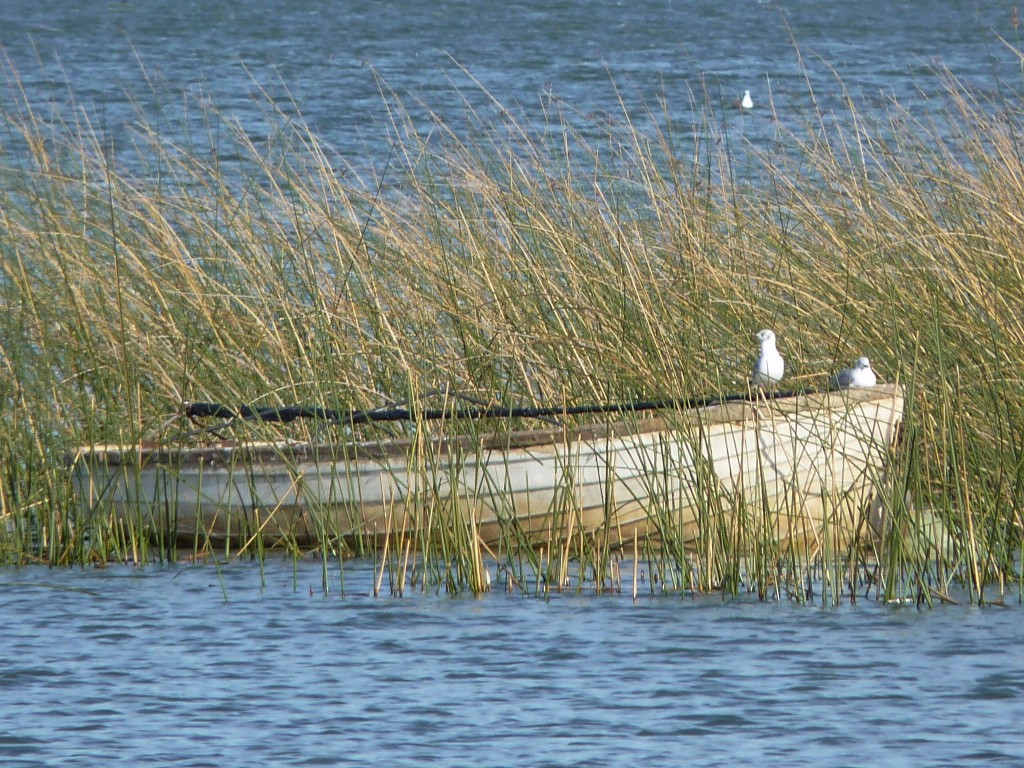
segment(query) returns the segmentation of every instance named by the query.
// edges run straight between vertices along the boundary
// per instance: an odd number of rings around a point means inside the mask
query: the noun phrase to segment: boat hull
[[[490,544],[545,544],[575,535],[602,536],[617,544],[648,535],[698,546],[726,536],[819,546],[836,530],[847,540],[864,535],[873,522],[864,510],[881,477],[902,416],[904,394],[897,384],[874,388],[735,402],[588,427],[491,433],[476,436],[342,444],[237,444],[188,449],[94,446],[79,449],[69,459],[78,496],[89,514],[179,539],[251,541],[257,534],[302,542],[464,534]]]

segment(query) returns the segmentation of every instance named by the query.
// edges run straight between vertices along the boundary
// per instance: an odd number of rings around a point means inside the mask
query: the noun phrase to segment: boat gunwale
[[[619,412],[614,421],[522,430],[499,430],[456,436],[432,435],[427,440],[433,456],[546,448],[664,432],[683,432],[688,428],[707,428],[726,424],[743,425],[754,419],[761,421],[783,419],[806,412],[834,411],[868,402],[891,401],[901,413],[904,394],[901,385],[894,383],[869,388],[803,392],[774,397],[769,394],[756,394],[749,399],[732,400],[679,410],[669,414],[650,417],[637,411],[633,420],[624,420]],[[412,436],[394,439],[345,442],[269,441],[223,441],[203,446],[181,447],[150,441],[128,446],[116,444],[81,446],[65,455],[65,464],[72,467],[80,462],[141,466],[156,462],[223,464],[240,462],[281,461],[299,462],[381,460],[407,457],[422,437]]]

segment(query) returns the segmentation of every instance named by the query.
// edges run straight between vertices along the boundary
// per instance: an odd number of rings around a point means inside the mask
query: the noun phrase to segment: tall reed
[[[453,390],[493,404],[572,403],[743,391],[751,357],[751,332],[774,326],[796,383],[815,386],[838,365],[866,352],[885,379],[905,382],[910,400],[902,449],[878,487],[889,515],[871,565],[832,546],[814,554],[846,565],[826,572],[832,601],[856,592],[871,568],[887,599],[950,594],[960,584],[971,601],[999,600],[1019,572],[1024,484],[1024,324],[1024,277],[1019,267],[1024,181],[1015,104],[983,102],[948,73],[941,73],[947,120],[922,124],[895,102],[885,121],[871,120],[848,98],[846,120],[828,129],[807,120],[808,130],[735,155],[729,117],[704,104],[705,122],[686,131],[653,113],[644,133],[625,114],[601,124],[552,102],[547,126],[533,131],[505,109],[492,122],[469,110],[466,131],[435,123],[429,137],[418,130],[396,94],[381,88],[391,115],[391,155],[358,170],[329,148],[284,105],[265,104],[276,131],[260,144],[209,105],[199,105],[211,133],[176,143],[143,120],[131,161],[79,112],[73,123],[44,118],[16,86],[7,90],[0,117],[14,147],[0,168],[0,392],[6,408],[0,427],[0,559],[8,563],[176,559],[185,553],[145,524],[83,517],[72,495],[62,455],[75,445],[132,444],[182,431],[174,411],[186,400],[273,405],[311,403],[361,408]],[[771,540],[757,505],[707,500],[695,538],[673,528],[671,499],[649,511],[661,534],[657,551],[646,544],[649,577],[673,588],[806,598],[806,554]],[[388,538],[400,548],[377,553],[395,591],[416,580],[479,591],[486,585],[479,537],[426,483],[421,503],[434,538],[391,527]],[[512,584],[599,581],[610,571],[612,545],[577,527],[571,477],[566,477],[555,526],[540,556],[509,521],[495,557]],[[312,424],[290,425],[289,437],[338,441],[428,434],[426,424],[319,429]],[[327,585],[328,552],[376,552],[377,538],[320,524],[315,531]],[[275,547],[301,556],[296,540],[267,540],[259,521],[230,540],[256,558]],[[925,513],[943,530],[942,543],[918,545]],[[197,534],[191,556],[215,555],[215,543]],[[271,427],[246,425],[260,440],[279,436]],[[226,171],[219,158],[238,157],[240,166]],[[454,434],[479,427],[449,423]]]

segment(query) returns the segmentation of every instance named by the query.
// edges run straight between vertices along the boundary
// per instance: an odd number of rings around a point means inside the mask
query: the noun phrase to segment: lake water
[[[779,138],[779,129],[844,120],[844,88],[864,114],[880,116],[895,96],[914,119],[928,120],[946,105],[932,68],[944,65],[981,94],[1018,103],[1023,78],[1020,57],[999,39],[1019,43],[1012,3],[951,0],[932,2],[839,3],[810,0],[676,0],[568,2],[564,0],[418,2],[288,2],[281,0],[186,0],[162,7],[136,0],[108,0],[99,4],[68,0],[6,0],[0,4],[0,45],[40,118],[88,116],[93,129],[127,154],[140,117],[170,140],[181,141],[186,127],[202,134],[201,106],[213,104],[258,141],[270,130],[263,93],[292,115],[291,98],[315,133],[355,166],[385,166],[392,137],[375,73],[401,97],[419,131],[430,132],[432,113],[457,131],[466,124],[468,103],[485,123],[498,119],[501,104],[539,133],[555,98],[567,104],[570,122],[585,135],[598,135],[626,109],[639,128],[670,114],[682,142],[706,119],[705,102],[717,110],[714,119],[757,147]],[[746,115],[728,107],[749,89],[756,108]]]
[[[256,565],[147,567],[112,566],[102,570],[21,569],[0,573],[0,764],[8,767],[130,765],[218,766],[527,766],[622,765],[947,766],[1024,764],[1024,612],[1019,608],[944,606],[929,611],[865,600],[838,608],[704,597],[603,595],[563,593],[544,599],[496,591],[479,598],[416,593],[402,598],[372,598],[372,566],[347,563],[343,597],[337,572],[333,592],[323,594],[319,566],[272,559],[262,575]]]
[[[0,570],[0,766],[173,765],[177,766],[362,765],[809,765],[944,766],[1024,764],[1024,612],[1019,608],[944,606],[925,611],[867,600],[837,608],[709,597],[558,595],[543,599],[494,592],[480,599],[429,594],[374,599],[369,564],[347,565],[345,594],[321,592],[317,566],[272,561],[263,575],[255,565]],[[643,105],[659,104],[685,126],[702,119],[692,100],[727,105],[749,88],[755,110],[721,112],[754,143],[778,139],[777,126],[802,126],[812,114],[808,80],[821,114],[842,120],[843,83],[862,110],[879,117],[894,96],[920,120],[940,112],[944,103],[931,67],[944,64],[978,93],[1019,101],[1021,59],[998,38],[1019,42],[1011,3],[957,1],[864,3],[652,0],[648,2],[317,2],[189,0],[167,5],[135,1],[7,0],[0,4],[0,47],[34,107],[42,118],[87,115],[97,130],[127,147],[140,117],[175,139],[203,104],[212,104],[256,137],[267,129],[261,88],[281,105],[292,97],[313,130],[353,164],[384,165],[390,138],[375,72],[402,97],[417,126],[428,131],[432,112],[457,130],[466,121],[465,102],[487,119],[500,113],[487,94],[539,127],[551,97],[565,101],[583,131],[595,115],[620,114],[620,98],[638,125],[645,125]],[[0,95],[9,110],[15,93],[7,80]],[[11,159],[14,140],[4,131],[0,146]]]

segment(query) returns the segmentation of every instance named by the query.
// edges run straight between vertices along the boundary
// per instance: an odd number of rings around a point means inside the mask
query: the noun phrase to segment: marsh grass
[[[542,130],[528,128],[503,108],[492,121],[468,109],[464,131],[439,123],[419,132],[397,95],[381,88],[391,114],[391,154],[370,170],[350,166],[302,123],[297,105],[265,104],[275,132],[259,143],[210,105],[197,105],[209,133],[176,142],[141,117],[133,147],[114,147],[81,110],[64,122],[27,100],[9,71],[2,126],[12,148],[0,170],[0,395],[0,560],[10,564],[209,559],[307,554],[298,540],[267,535],[265,508],[256,510],[221,542],[198,530],[188,548],[141,511],[137,519],[85,514],[75,502],[62,456],[74,446],[170,439],[185,427],[174,411],[188,399],[270,406],[307,403],[359,409],[456,392],[496,405],[559,404],[742,392],[756,329],[776,329],[794,383],[818,387],[834,369],[866,352],[885,381],[902,380],[909,396],[903,442],[876,488],[885,530],[852,543],[825,531],[821,548],[811,553],[775,540],[765,508],[708,492],[715,478],[699,468],[692,480],[703,503],[694,537],[679,530],[671,497],[649,509],[658,535],[625,546],[580,528],[573,477],[566,477],[547,539],[536,548],[508,512],[498,546],[488,552],[471,524],[430,485],[428,450],[420,491],[425,533],[383,519],[384,537],[339,529],[312,512],[325,590],[348,555],[376,557],[378,588],[400,594],[411,588],[483,591],[492,585],[519,591],[621,587],[622,562],[650,588],[836,602],[872,592],[884,600],[948,598],[961,588],[972,602],[1000,600],[1020,579],[1024,477],[1024,283],[1020,255],[1024,182],[1016,106],[980,100],[948,73],[940,73],[947,119],[921,125],[898,104],[873,122],[850,99],[839,128],[808,120],[806,133],[779,132],[774,144],[734,154],[738,129],[711,101],[699,107],[705,121],[684,129],[653,113],[644,134],[624,115],[598,123],[554,101]],[[471,423],[334,426],[302,422],[283,430],[290,439],[347,441],[492,429]],[[274,425],[242,423],[235,438],[269,440],[283,436]]]

